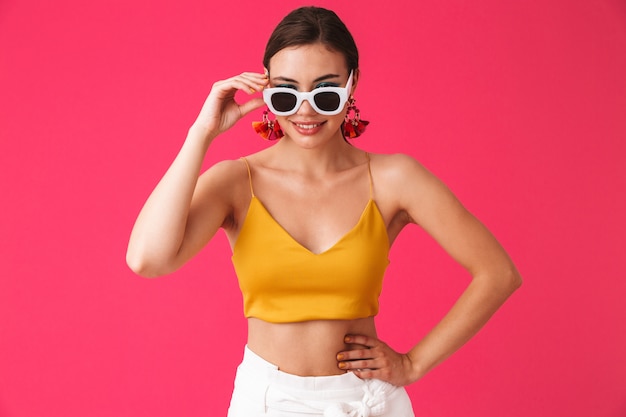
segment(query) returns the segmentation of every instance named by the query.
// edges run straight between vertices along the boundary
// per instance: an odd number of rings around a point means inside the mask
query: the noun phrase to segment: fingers
[[[361,345],[362,347],[340,352],[337,355],[338,367],[345,371],[351,372],[360,378],[365,379],[377,379],[385,381],[397,386],[403,386],[415,381],[419,376],[414,368],[411,360],[407,354],[401,354],[395,351],[382,341],[374,337],[370,337],[362,335],[349,335],[344,338],[345,342],[355,345]]]
[[[378,367],[377,361],[381,354],[380,347],[384,344],[377,339],[363,335],[347,335],[344,339],[345,343],[363,346],[364,348],[353,349],[340,352],[337,356],[338,363],[339,368],[347,370],[352,370],[368,368],[373,369]]]
[[[362,335],[347,335],[344,340],[347,343],[364,346],[363,347],[344,351],[337,353],[338,366],[340,369],[351,372],[360,378],[366,379],[371,378],[380,379],[392,383],[399,384],[403,384],[407,379],[402,365],[403,361],[402,356],[389,347],[388,345],[376,338]]]
[[[265,104],[262,98],[254,98],[240,105],[240,109],[241,115],[242,117],[254,110],[255,110],[261,107]]]
[[[247,92],[250,94],[261,91],[269,85],[269,80],[266,74],[254,73],[244,73],[240,75],[244,79],[249,83]]]
[[[338,365],[340,369],[347,370],[376,369],[380,368],[378,352],[372,349],[357,349],[355,350],[341,352],[337,355]]]
[[[346,335],[343,342],[350,344],[356,344],[365,346],[370,347],[375,347],[382,343],[378,339],[363,335]]]
[[[232,96],[237,89],[245,92],[248,94],[253,94],[261,91],[268,86],[269,81],[265,74],[249,72],[244,72],[244,73],[227,79],[216,82],[212,88],[216,91],[226,95],[221,96]]]
[[[250,95],[261,91],[268,86],[269,80],[265,74],[245,72],[237,77],[235,77],[239,83],[244,88],[239,88]],[[254,98],[244,103],[239,106],[242,117],[254,110],[258,109],[264,105],[263,98]]]
[[[196,120],[195,124],[202,126],[206,130],[219,134],[224,132],[229,129],[246,114],[263,106],[263,99],[259,97],[254,98],[243,103],[238,103],[235,97],[237,91],[242,91],[250,95],[263,90],[269,83],[268,78],[263,73],[245,72],[230,78],[215,82]]]

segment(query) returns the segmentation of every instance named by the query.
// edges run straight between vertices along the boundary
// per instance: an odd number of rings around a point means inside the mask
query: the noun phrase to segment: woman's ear
[[[351,90],[350,95],[353,95],[355,90],[356,90],[360,76],[360,70],[361,69],[357,68],[353,70],[353,75],[352,86]]]

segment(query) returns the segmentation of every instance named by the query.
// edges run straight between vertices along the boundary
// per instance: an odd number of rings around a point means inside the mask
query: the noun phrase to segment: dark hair
[[[271,58],[283,48],[320,43],[332,50],[343,54],[349,71],[357,69],[359,57],[357,48],[353,38],[345,25],[333,11],[317,7],[302,7],[291,12],[283,18],[274,30],[267,43],[263,60],[264,67],[269,69],[269,63]]]

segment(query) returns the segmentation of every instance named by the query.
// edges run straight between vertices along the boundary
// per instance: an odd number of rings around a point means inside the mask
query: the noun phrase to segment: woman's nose
[[[303,100],[303,101],[300,107],[297,112],[297,114],[307,115],[316,114],[316,112],[308,101],[309,100]]]

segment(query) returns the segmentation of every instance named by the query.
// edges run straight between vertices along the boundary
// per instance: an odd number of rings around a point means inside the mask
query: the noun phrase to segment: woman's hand
[[[344,351],[337,353],[338,366],[340,369],[352,372],[361,379],[378,379],[392,384],[396,386],[404,386],[416,381],[418,378],[412,362],[408,355],[397,353],[386,344],[378,339],[363,335],[346,335],[344,342],[350,344],[355,344],[364,346],[364,348]]]
[[[246,72],[239,75],[223,80],[215,82],[199,114],[194,126],[202,129],[208,133],[214,136],[224,132],[230,128],[245,115],[254,110],[263,106],[263,99],[259,97],[250,100],[244,103],[240,104],[235,101],[235,95],[238,90],[243,91],[249,95],[262,91],[267,86],[269,81],[265,74]]]

